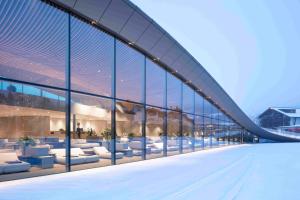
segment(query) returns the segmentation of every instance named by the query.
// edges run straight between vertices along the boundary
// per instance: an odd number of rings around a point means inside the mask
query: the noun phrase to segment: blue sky
[[[300,0],[253,0],[249,1],[231,0],[224,1],[200,0],[131,0],[158,23],[189,51],[206,69],[247,114],[252,118],[270,106],[289,107],[300,107],[300,93],[299,89],[300,71]]]

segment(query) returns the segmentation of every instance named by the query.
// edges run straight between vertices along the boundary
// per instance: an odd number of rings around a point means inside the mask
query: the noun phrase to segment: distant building
[[[283,108],[271,107],[258,116],[258,118],[260,126],[264,128],[279,129],[287,131],[296,132],[300,133],[300,108]]]

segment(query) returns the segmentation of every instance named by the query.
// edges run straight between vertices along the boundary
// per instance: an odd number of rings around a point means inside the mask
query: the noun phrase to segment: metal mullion
[[[71,115],[71,70],[71,16],[69,12],[68,15],[68,23],[67,27],[68,31],[67,36],[67,55],[66,59],[67,63],[66,70],[66,85],[67,89],[66,94],[66,103],[67,101],[66,108],[66,133],[65,137],[66,145],[66,171],[71,171],[71,157],[70,159],[71,153],[71,131],[70,127]]]
[[[114,57],[112,69],[112,89],[111,93],[112,93],[111,112],[111,135],[110,148],[112,156],[111,160],[111,164],[114,165],[116,164],[116,97],[115,99],[116,95],[116,39],[114,36],[114,42],[113,53]]]
[[[193,111],[192,126],[192,136],[191,134],[192,140],[192,151],[195,151],[195,120],[196,110],[195,99],[196,93],[197,92],[193,91]]]
[[[146,58],[144,55],[144,59],[143,74],[143,88],[142,86],[143,92],[142,90],[143,96],[143,104],[142,121],[142,143],[143,147],[142,158],[144,161],[146,158],[146,66]]]
[[[183,153],[183,140],[182,142],[183,136],[183,110],[182,112],[183,108],[183,82],[181,82],[180,91],[181,95],[180,100],[180,115],[179,130],[179,153]]]
[[[205,144],[204,139],[205,133],[206,129],[205,131],[204,116],[204,99],[202,95],[202,117],[201,115],[202,119],[202,149],[206,148],[205,147]]]
[[[168,129],[167,124],[167,109],[164,109],[163,126],[163,155],[166,156],[167,156],[167,139],[168,135],[167,133]],[[164,88],[165,86],[164,91],[164,107],[167,108],[167,79],[168,75],[167,77],[167,71],[165,71],[165,79]]]

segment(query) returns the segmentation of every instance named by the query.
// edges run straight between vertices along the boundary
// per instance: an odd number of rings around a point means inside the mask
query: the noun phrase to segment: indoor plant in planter
[[[20,138],[19,139],[18,141],[19,143],[22,148],[22,155],[25,156],[26,156],[27,149],[31,147],[29,146],[35,146],[36,144],[35,140],[33,140],[35,139],[29,136],[25,136]]]
[[[128,133],[128,139],[129,141],[133,141],[136,136],[136,134],[132,132]]]
[[[102,142],[102,146],[107,147],[105,148],[110,149],[110,142],[112,138],[111,129],[107,128],[105,128],[100,134],[104,139]]]

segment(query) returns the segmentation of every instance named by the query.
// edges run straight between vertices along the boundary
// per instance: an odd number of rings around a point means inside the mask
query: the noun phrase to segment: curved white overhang
[[[185,81],[192,81],[189,85],[210,99],[220,108],[228,114],[233,120],[252,133],[267,139],[278,141],[299,141],[298,139],[286,137],[281,135],[274,134],[263,129],[256,125],[239,107],[197,60],[171,36],[153,20],[134,4],[127,0],[48,0],[51,2],[79,16],[91,22],[94,26],[98,26],[142,52],[162,66],[180,78]]]

